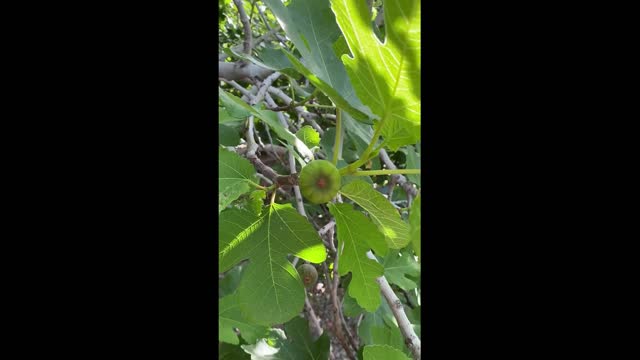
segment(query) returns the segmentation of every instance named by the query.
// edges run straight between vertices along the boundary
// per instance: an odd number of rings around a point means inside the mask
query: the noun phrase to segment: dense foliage
[[[219,356],[223,359],[420,359],[420,324],[420,0],[260,0],[219,0],[219,305]]]

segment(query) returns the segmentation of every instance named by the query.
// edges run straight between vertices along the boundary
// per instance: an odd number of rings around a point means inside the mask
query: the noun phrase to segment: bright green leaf
[[[359,315],[366,310],[360,307],[355,299],[349,295],[347,290],[344,295],[343,300],[342,308],[344,316],[351,317],[355,317]]]
[[[218,120],[222,123],[223,122],[243,120],[247,118],[251,114],[251,107],[239,98],[231,94],[219,87],[219,99],[224,107],[224,109],[219,108],[219,115],[224,115]]]
[[[384,259],[382,263],[384,267],[384,274],[389,283],[395,284],[404,290],[410,290],[416,288],[417,284],[413,281],[407,278],[406,275],[418,276],[420,273],[420,266],[409,252],[405,251],[401,252],[397,251],[390,251]]]
[[[339,273],[342,277],[351,271],[352,279],[348,289],[350,296],[356,299],[359,305],[368,311],[372,312],[376,310],[380,304],[380,286],[375,280],[384,273],[383,266],[375,260],[369,259],[366,255],[370,248],[368,241],[378,242],[383,241],[383,236],[363,214],[354,210],[351,204],[337,204],[329,203],[328,207],[336,222],[338,245],[341,249],[339,267]]]
[[[266,192],[263,190],[256,190],[251,193],[247,201],[246,208],[253,212],[256,215],[260,215],[261,212],[264,205],[264,200],[266,196]]]
[[[364,347],[363,355],[364,360],[411,360],[411,358],[404,354],[404,353],[397,349],[387,345],[369,345]]]
[[[359,334],[363,344],[375,344],[374,337],[380,334],[374,334],[374,328],[377,327],[385,328],[389,332],[394,333],[393,337],[402,336],[392,312],[385,299],[380,294],[381,300],[381,306],[374,312],[367,312],[364,317],[358,329]]]
[[[219,213],[235,200],[241,195],[253,189],[249,184],[256,181],[256,171],[249,161],[243,158],[237,154],[220,148],[218,156],[219,183]]]
[[[251,322],[246,320],[242,315],[239,306],[237,294],[235,293],[219,299],[218,309],[219,323],[219,340],[225,342],[233,344],[239,344],[238,337],[232,328],[238,328],[242,337],[249,343],[253,343],[266,333],[268,327],[256,325]]]
[[[345,54],[350,54],[348,45],[343,35],[340,35],[339,37],[333,45],[333,48],[334,52],[338,58]]]
[[[388,246],[393,249],[400,249],[406,246],[410,242],[409,233],[409,227],[401,218],[399,214],[387,199],[370,185],[363,181],[354,181],[347,184],[341,188],[340,192],[345,196],[352,200],[368,212],[372,220],[384,235]]]
[[[341,0],[331,0],[331,7],[336,15],[336,19],[353,56],[343,55],[342,59],[358,97],[371,108],[372,112],[380,117],[380,121],[375,126],[382,124],[381,133],[392,152],[404,145],[416,143],[420,138],[420,62],[420,0],[406,0],[384,1],[384,10],[385,24],[388,24],[385,41],[381,42],[374,33],[370,19],[370,13],[365,1]]]
[[[219,124],[228,123],[237,123],[245,120],[247,116],[243,117],[236,117],[228,112],[226,108],[219,107],[218,118]],[[248,112],[247,115],[248,117]]]
[[[221,213],[219,219],[219,272],[223,272],[247,258],[250,262],[245,266],[243,276],[237,291],[240,306],[243,316],[258,325],[269,325],[286,322],[298,314],[304,306],[305,291],[301,280],[297,271],[286,258],[290,254],[313,263],[320,263],[326,259],[326,250],[319,236],[307,219],[297,213],[290,204],[282,205],[276,203],[271,205],[258,216],[249,211],[238,209],[230,209]]]
[[[304,125],[296,134],[296,138],[297,137],[301,140],[310,148],[320,145],[320,136],[318,132],[312,127],[308,125]]]
[[[392,347],[403,352],[407,352],[408,354],[408,349],[404,343],[404,338],[398,327],[394,327],[382,326],[375,326],[371,328],[371,337],[372,341],[367,344],[374,344],[387,345]]]

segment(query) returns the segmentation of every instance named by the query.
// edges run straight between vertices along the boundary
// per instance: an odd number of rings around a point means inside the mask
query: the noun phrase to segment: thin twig
[[[407,178],[402,175],[396,174],[391,177],[396,177],[396,181],[405,191],[409,195],[416,197],[418,192],[418,191],[411,183],[407,181]],[[389,157],[385,149],[380,149],[379,156],[388,169],[398,169],[393,163]]]
[[[297,208],[299,213],[305,217],[307,217],[306,213],[305,213],[303,201],[300,189],[298,185],[293,185]],[[294,154],[289,150],[289,166],[290,174],[292,175],[297,173],[295,159]],[[289,125],[284,116],[280,111],[277,114],[280,121],[283,126],[287,129]],[[265,100],[268,105],[272,107],[276,105],[272,98],[267,94],[265,94]]]
[[[251,55],[252,43],[252,32],[250,22],[248,17],[244,9],[243,5],[242,0],[232,0],[238,9],[240,20],[243,26],[244,30],[244,39],[243,50],[246,55]]]
[[[222,80],[224,81],[233,87],[238,90],[251,101],[254,97],[254,95],[248,90],[233,80]]]
[[[251,155],[247,155],[247,159],[256,167],[258,171],[268,178],[273,182],[277,179],[280,175],[277,173],[270,167],[264,164],[258,157],[255,153]]]
[[[312,339],[315,340],[323,334],[323,329],[320,323],[320,320],[315,313],[311,304],[305,292],[305,307],[307,311],[309,319],[309,326],[312,332]]]
[[[279,175],[271,168],[263,163],[258,157],[256,153],[258,146],[255,142],[254,137],[254,129],[253,114],[248,119],[248,124],[246,134],[247,147],[246,156],[249,161],[265,176],[273,182]]]
[[[356,324],[356,329],[358,332],[359,327],[364,316],[364,313],[361,313],[358,317]]]
[[[300,114],[303,118],[308,121],[321,136],[324,135],[324,132],[320,126],[314,121],[312,123],[312,116],[310,112],[305,111],[302,106],[297,106],[293,108]],[[276,96],[285,102],[288,107],[294,100],[286,94],[281,90],[275,87],[269,87],[268,92]]]
[[[274,72],[274,73],[268,76],[260,85],[257,95],[252,100],[249,104],[249,105],[253,106],[257,104],[263,100],[267,91],[267,90],[275,80],[279,78],[282,75],[278,72]]]
[[[253,39],[252,43],[252,47],[255,47],[254,48],[262,42],[271,37],[275,38],[276,40],[280,40],[279,39],[276,35],[277,32],[281,30],[280,24],[276,26],[263,35],[255,39]],[[238,52],[243,50],[243,45],[238,45],[240,46],[236,46],[232,47],[232,52]],[[219,60],[221,61],[225,59],[230,55],[219,53]]]
[[[338,251],[334,257],[333,268],[333,282],[330,293],[333,305],[334,321],[334,333],[347,354],[350,358],[355,360],[355,358],[350,347],[345,333],[342,328],[343,324],[342,314],[340,310],[340,301],[339,303],[337,292],[339,285],[340,276],[338,272],[339,260]],[[333,227],[329,231],[333,237]],[[352,351],[357,352],[357,347],[354,347]]]
[[[274,182],[262,174],[258,172],[257,171],[256,175],[263,180],[269,185],[272,185],[273,183]]]
[[[252,115],[248,117],[248,124],[246,134],[247,148],[247,152],[246,154],[248,158],[254,156],[255,156],[258,146],[255,142],[254,137],[254,119],[253,115]]]
[[[322,236],[331,228],[335,226],[335,220],[332,219],[331,221],[318,230],[319,235]]]
[[[388,192],[387,196],[390,201],[392,200],[393,196],[393,194],[397,180],[397,177],[391,176],[388,183]]]
[[[411,352],[414,360],[420,360],[421,356],[421,343],[420,339],[416,334],[406,314],[402,303],[392,289],[384,276],[381,276],[376,279],[381,288],[381,292],[388,304],[397,322],[402,334],[405,339],[405,343]],[[371,251],[367,251],[367,257],[373,260],[378,261]]]

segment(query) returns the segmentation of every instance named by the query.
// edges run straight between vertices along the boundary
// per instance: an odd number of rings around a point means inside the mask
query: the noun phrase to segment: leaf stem
[[[362,170],[349,174],[352,176],[366,176],[383,175],[406,174],[420,174],[421,169],[386,169],[384,170]]]
[[[249,184],[261,190],[268,190],[272,188],[274,186],[269,187],[265,187],[258,184],[250,180],[246,180]]]
[[[378,126],[367,148],[363,152],[360,157],[357,161],[345,167],[340,169],[340,175],[345,175],[353,173],[362,165],[368,161],[375,156],[375,152],[371,150],[373,150],[377,142],[384,124],[384,118],[382,118],[378,124]],[[375,150],[379,150],[383,144],[382,144]]]
[[[332,161],[333,165],[336,165],[338,161],[338,157],[342,141],[342,128],[341,113],[340,109],[336,109],[336,133],[333,151],[333,157]]]
[[[322,108],[333,109],[337,107],[332,105],[331,105],[313,104],[306,104],[303,106],[310,107]]]

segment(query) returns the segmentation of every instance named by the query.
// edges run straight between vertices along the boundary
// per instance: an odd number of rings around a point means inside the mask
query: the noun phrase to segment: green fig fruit
[[[308,288],[312,287],[316,283],[318,275],[315,267],[309,264],[303,264],[296,268],[302,280],[305,287]]]
[[[341,177],[337,168],[330,162],[326,160],[315,160],[310,162],[303,167],[299,177],[299,184],[303,197],[312,203],[317,204],[326,203],[335,197],[341,185]]]

